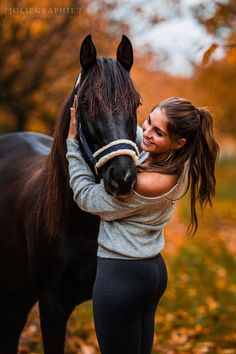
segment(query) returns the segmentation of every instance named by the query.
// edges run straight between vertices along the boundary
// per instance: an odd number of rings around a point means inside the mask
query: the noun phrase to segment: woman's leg
[[[156,282],[156,286],[155,290],[153,294],[144,308],[142,314],[142,329],[141,354],[151,354],[153,345],[154,332],[155,328],[155,314],[159,301],[166,290],[168,278],[167,269],[164,260],[161,255],[155,259]]]
[[[100,350],[102,354],[141,354],[140,350],[141,346],[141,316],[139,308],[139,300],[134,288],[132,286],[132,276],[130,273],[130,265],[129,261],[98,258],[97,272],[93,290],[93,304],[95,327]],[[129,275],[127,278],[127,271]],[[127,268],[125,265],[127,262]]]
[[[144,260],[123,260],[98,258],[97,273],[93,291],[93,302],[95,326],[97,336],[100,348],[102,354],[142,354],[142,348],[152,343],[153,333],[153,320],[150,316],[155,314],[155,308],[151,311],[146,309],[153,303],[153,299],[156,294],[156,290],[160,285],[160,278],[157,269],[157,259],[159,256],[152,259]],[[148,337],[144,334],[148,331]]]

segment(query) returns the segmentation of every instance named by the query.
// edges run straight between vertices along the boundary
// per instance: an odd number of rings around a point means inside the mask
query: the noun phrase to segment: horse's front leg
[[[22,330],[24,326],[29,312],[36,301],[36,299],[31,299],[27,298],[15,293],[4,287],[0,285],[0,354],[17,354],[18,340]]]
[[[65,335],[66,329],[67,321],[70,315],[74,308],[70,305],[64,303],[57,294],[47,292],[40,297],[39,301],[40,319],[41,327],[44,349],[44,354],[64,354]]]

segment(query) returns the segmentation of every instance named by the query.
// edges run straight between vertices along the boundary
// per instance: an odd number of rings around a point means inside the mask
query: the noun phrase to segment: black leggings
[[[97,262],[97,272],[93,290],[93,306],[95,327],[100,349],[102,354],[150,354],[152,350],[154,331],[154,318],[157,305],[167,286],[167,272],[164,260],[160,254],[153,258],[138,260],[106,259],[98,257]]]

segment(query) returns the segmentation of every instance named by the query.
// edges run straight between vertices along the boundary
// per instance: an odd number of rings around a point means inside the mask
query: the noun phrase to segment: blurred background
[[[40,0],[40,6],[29,0],[1,0],[0,12],[0,133],[25,130],[51,134],[60,109],[73,86],[79,71],[79,45],[86,34],[91,33],[100,56],[114,56],[122,34],[127,34],[134,46],[135,60],[131,75],[143,99],[138,115],[140,125],[155,103],[174,95],[187,98],[197,106],[206,106],[213,112],[215,119],[215,133],[221,149],[220,158],[217,167],[217,192],[213,208],[207,208],[201,220],[199,229],[193,240],[186,235],[189,213],[188,196],[180,202],[175,216],[166,229],[166,247],[163,253],[167,263],[169,278],[168,288],[156,312],[156,330],[153,353],[170,354],[205,353],[236,354],[236,257],[236,245],[235,241],[236,227],[236,83],[236,0],[230,0],[128,0],[63,0]],[[70,319],[67,332],[66,353],[95,354],[99,352],[93,325],[91,301],[77,307]],[[39,326],[37,305],[31,313],[21,338],[19,353],[43,353]]]

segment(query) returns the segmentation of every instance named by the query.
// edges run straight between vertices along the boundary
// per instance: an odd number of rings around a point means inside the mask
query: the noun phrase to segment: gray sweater
[[[133,190],[125,200],[121,200],[114,198],[105,191],[103,180],[98,184],[95,183],[94,177],[89,167],[83,158],[77,142],[72,139],[67,139],[67,157],[69,164],[70,185],[73,191],[75,201],[81,209],[96,215],[99,215],[101,219],[98,240],[98,256],[107,258],[138,259],[154,257],[164,248],[164,236],[163,229],[165,224],[169,221],[173,214],[175,206],[175,201],[183,194],[186,183],[186,167],[178,180],[177,184],[166,193],[157,197],[146,197],[139,194]]]

